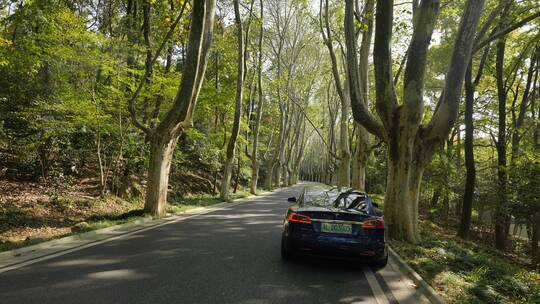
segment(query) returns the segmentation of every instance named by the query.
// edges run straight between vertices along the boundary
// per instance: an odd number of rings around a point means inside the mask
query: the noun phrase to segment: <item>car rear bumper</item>
[[[362,240],[331,238],[312,236],[306,236],[284,235],[284,245],[289,252],[297,254],[302,254],[337,259],[342,259],[364,261],[378,261],[386,258],[387,254],[387,247],[385,243]]]

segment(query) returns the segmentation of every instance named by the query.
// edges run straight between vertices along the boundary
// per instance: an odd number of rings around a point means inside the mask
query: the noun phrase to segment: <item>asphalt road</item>
[[[365,268],[317,260],[284,262],[280,259],[280,243],[282,219],[288,206],[286,198],[297,193],[301,189],[297,186],[255,198],[248,202],[192,217],[74,252],[5,272],[0,275],[0,303],[209,303],[377,303],[367,279]]]

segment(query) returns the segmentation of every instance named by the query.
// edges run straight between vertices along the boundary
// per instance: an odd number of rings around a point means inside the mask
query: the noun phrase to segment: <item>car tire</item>
[[[285,237],[283,236],[282,235],[281,246],[281,259],[284,260],[289,260],[291,259],[291,255],[286,245]]]
[[[387,265],[388,261],[388,253],[383,259],[377,260],[373,262],[370,263],[370,266],[376,269],[381,269],[385,267]]]

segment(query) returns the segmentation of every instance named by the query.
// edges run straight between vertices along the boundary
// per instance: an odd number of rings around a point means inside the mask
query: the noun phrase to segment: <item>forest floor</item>
[[[447,225],[441,226],[428,220],[421,220],[420,225],[422,241],[417,244],[411,244],[393,240],[391,244],[393,249],[416,271],[449,303],[540,303],[540,273],[527,265],[520,263],[510,256],[506,256],[485,246],[480,246],[472,242],[465,242],[456,237],[456,231]]]
[[[50,186],[40,183],[17,182],[0,180],[0,234],[0,252],[31,245],[51,239],[116,225],[139,219],[144,216],[142,211],[143,203],[142,198],[125,200],[113,195],[100,195],[96,189],[95,181],[84,179],[69,187],[61,188]],[[198,207],[207,206],[221,202],[218,197],[205,194],[187,196],[169,203],[167,207],[167,213],[179,212]],[[239,190],[236,194],[231,194],[231,199],[244,197],[249,194]]]

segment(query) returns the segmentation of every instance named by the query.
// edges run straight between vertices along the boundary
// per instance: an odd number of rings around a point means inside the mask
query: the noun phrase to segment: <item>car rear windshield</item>
[[[334,189],[322,191],[316,191],[310,192],[305,194],[304,201],[311,204],[315,206],[326,207],[333,207],[341,209],[352,209],[365,212],[367,213],[369,208],[366,199],[366,195],[358,192],[341,192]]]

